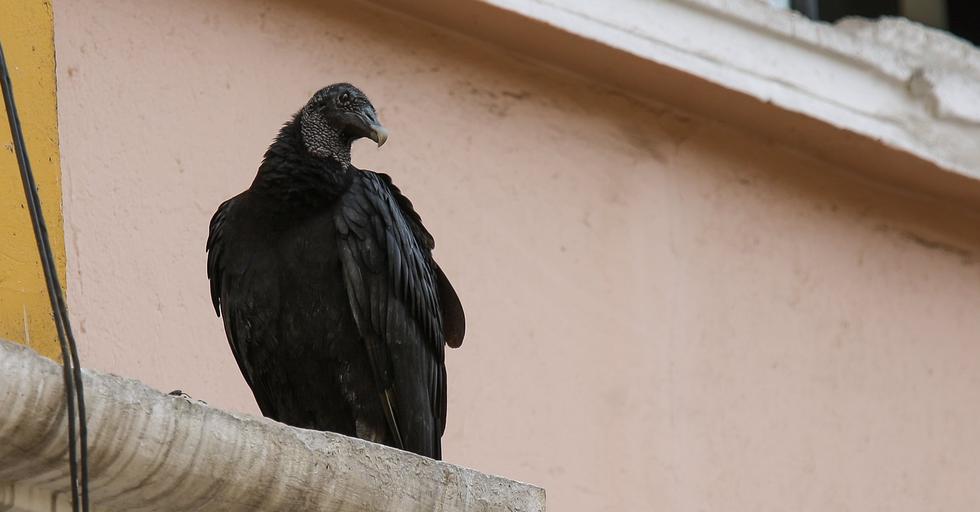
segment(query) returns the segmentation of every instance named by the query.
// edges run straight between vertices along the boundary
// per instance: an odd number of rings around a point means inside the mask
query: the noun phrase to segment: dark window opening
[[[790,7],[804,14],[812,19],[833,22],[847,16],[860,16],[870,18],[876,18],[882,16],[902,16],[935,28],[946,30],[977,45],[980,45],[980,0],[789,0]]]

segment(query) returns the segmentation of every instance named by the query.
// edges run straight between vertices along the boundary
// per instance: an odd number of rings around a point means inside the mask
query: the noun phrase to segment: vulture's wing
[[[242,352],[252,333],[246,320],[232,315],[229,306],[229,301],[234,301],[235,297],[230,297],[223,293],[224,280],[229,273],[235,274],[235,269],[227,268],[225,229],[229,217],[239,196],[237,196],[222,203],[217,209],[210,222],[208,239],[206,244],[207,256],[207,273],[210,283],[211,297],[216,314],[221,317],[228,341],[243,376],[250,387],[254,389],[252,377],[253,369],[247,365]],[[261,400],[257,400],[264,415],[272,414],[267,409],[270,405]]]
[[[429,257],[435,270],[446,344],[453,348],[460,348],[465,332],[465,315],[459,298],[448,279],[436,262]],[[435,246],[434,239],[423,225],[419,214],[415,211],[412,203],[394,184],[388,174],[378,173],[377,175],[389,189],[396,200],[402,212],[406,217],[418,242],[425,248],[430,255]]]
[[[224,228],[231,206],[236,198],[232,198],[222,203],[218,208],[210,221],[208,238],[206,243],[207,259],[207,275],[210,282],[210,287],[212,302],[216,313],[220,318],[222,267],[222,255],[224,247]]]
[[[391,184],[390,178],[370,172],[355,171],[353,183],[341,200],[336,219],[339,236],[339,250],[352,311],[372,363],[390,428],[402,448],[430,455],[434,458],[440,458],[440,439],[445,427],[446,407],[446,377],[444,359],[446,336],[441,306],[440,279],[445,280],[431,258],[432,238],[425,230],[410,204]],[[451,299],[460,319],[462,310],[453,292]]]

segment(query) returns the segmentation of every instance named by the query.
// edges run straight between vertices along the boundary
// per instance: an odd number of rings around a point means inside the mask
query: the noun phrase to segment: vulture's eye
[[[338,104],[341,106],[347,106],[350,104],[351,100],[351,96],[348,92],[344,92],[339,96],[338,100]]]

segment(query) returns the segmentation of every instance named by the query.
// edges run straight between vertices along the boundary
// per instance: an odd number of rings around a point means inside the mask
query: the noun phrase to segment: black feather
[[[435,243],[410,202],[386,175],[363,171],[330,154],[314,154],[305,143],[302,112],[284,126],[269,150],[250,189],[220,205],[209,226],[207,270],[215,312],[222,317],[233,354],[264,415],[291,425],[359,436],[440,459],[441,437],[446,425],[446,377],[444,345],[460,346],[465,321],[457,296],[430,254]]]

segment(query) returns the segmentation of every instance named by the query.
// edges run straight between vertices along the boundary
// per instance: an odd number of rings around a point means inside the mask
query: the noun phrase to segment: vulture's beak
[[[370,124],[370,133],[369,138],[377,143],[377,146],[380,147],[385,143],[388,137],[388,132],[383,126],[378,123]]]
[[[377,146],[380,147],[385,143],[388,137],[388,133],[378,120],[377,115],[373,107],[367,105],[359,112],[359,116],[364,125],[365,136],[376,142]]]

